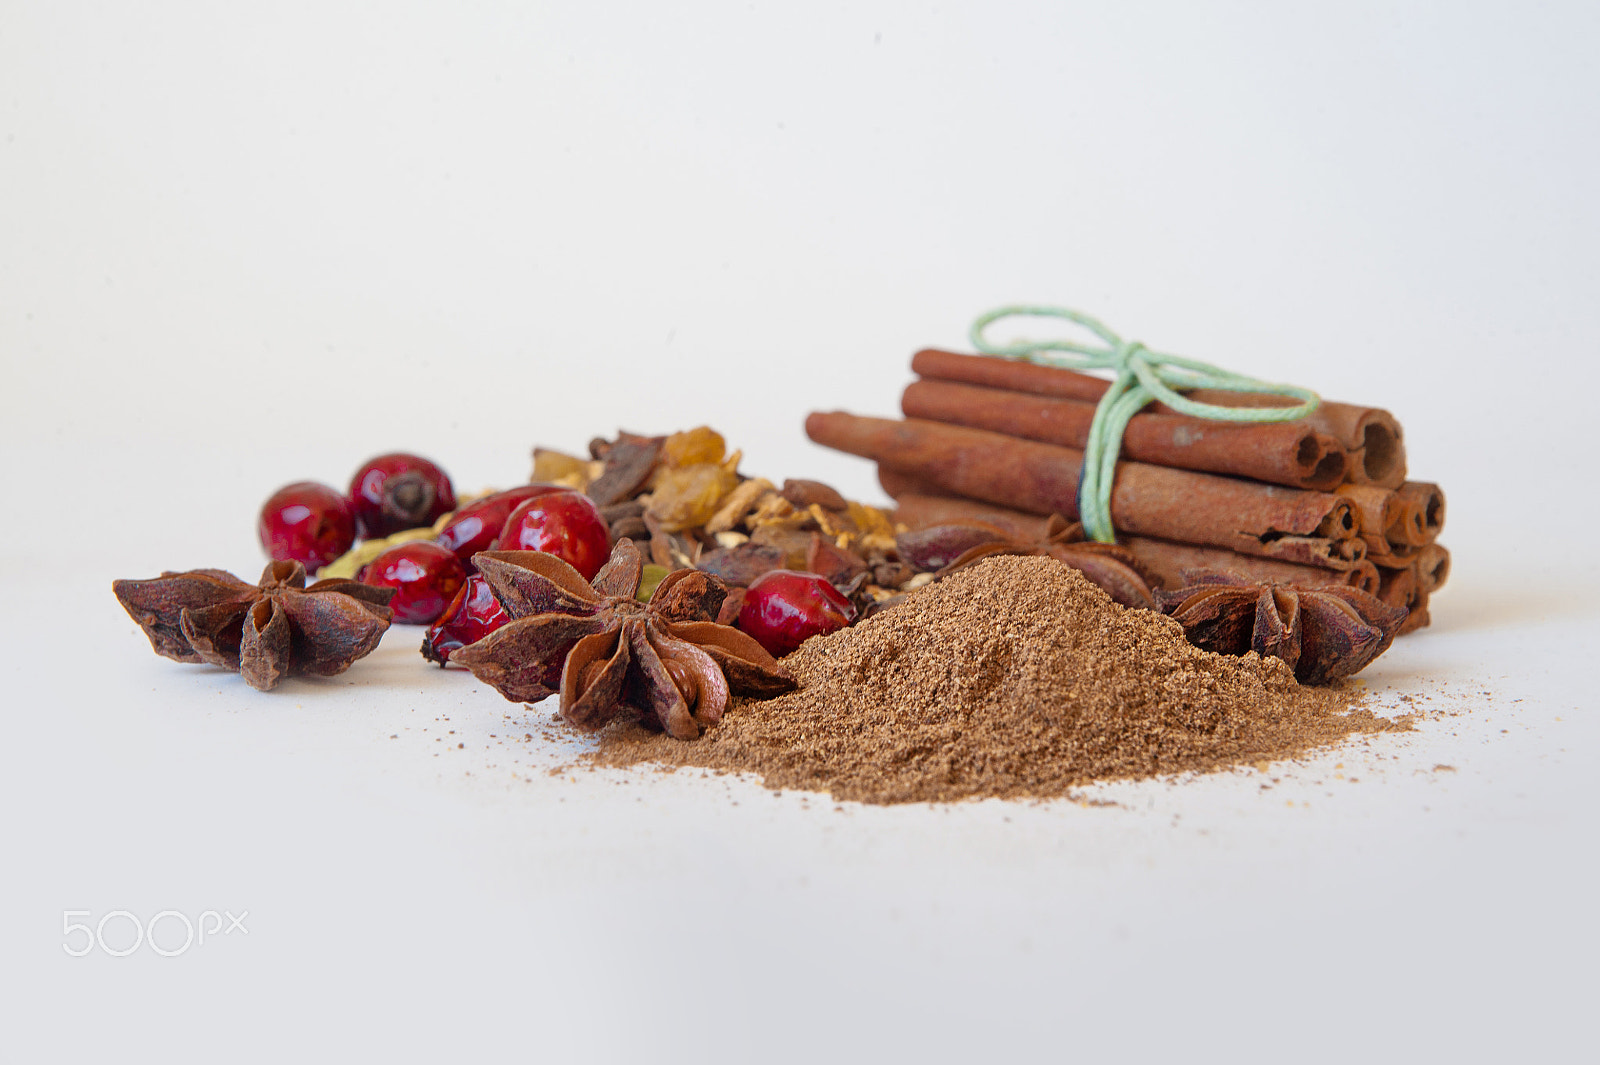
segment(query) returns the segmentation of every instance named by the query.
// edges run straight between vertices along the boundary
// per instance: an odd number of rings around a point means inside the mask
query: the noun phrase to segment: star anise
[[[1058,514],[1051,516],[1041,539],[1032,543],[1015,540],[999,527],[983,522],[954,523],[901,534],[895,539],[902,558],[919,569],[934,571],[937,579],[987,558],[999,555],[1046,555],[1074,568],[1124,606],[1155,609],[1155,602],[1151,589],[1156,582],[1130,552],[1120,546],[1085,540],[1081,524],[1068,522]]]
[[[220,569],[198,569],[147,580],[116,580],[112,588],[131,617],[144,629],[156,653],[181,662],[207,663],[240,673],[248,684],[262,691],[272,688],[287,674],[335,675],[375,649],[392,616],[387,604],[395,591],[344,579],[326,579],[307,587],[304,566],[295,561],[274,561],[268,565],[256,586]]]
[[[1258,583],[1242,582],[1234,575],[1220,574],[1192,574],[1184,588],[1156,592],[1160,609],[1181,623],[1190,642],[1206,650],[1240,656],[1249,650],[1284,660],[1302,684],[1322,684],[1358,672],[1388,648],[1408,614],[1404,608],[1392,606],[1357,588],[1339,585],[1309,586],[1271,582]]]
[[[646,725],[657,724],[677,739],[692,739],[721,719],[731,692],[767,697],[796,688],[793,676],[750,636],[715,621],[728,588],[718,577],[694,570],[676,570],[663,579],[646,604],[635,599],[642,572],[641,552],[630,539],[621,539],[591,584],[560,558],[541,552],[480,552],[473,559],[512,620],[484,638],[454,653],[452,659],[514,701],[536,701],[553,693],[552,685],[559,683],[561,713],[571,724],[595,730],[631,707]]]

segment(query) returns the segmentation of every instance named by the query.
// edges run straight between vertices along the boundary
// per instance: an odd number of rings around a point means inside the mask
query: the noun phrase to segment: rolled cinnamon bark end
[[[1134,462],[1118,462],[1111,495],[1111,517],[1116,528],[1123,533],[1226,548],[1245,554],[1342,569],[1351,568],[1363,558],[1366,545],[1356,537],[1356,522],[1351,502],[1334,494],[1304,491]],[[963,496],[1043,516],[1056,513],[1076,519],[1082,451],[975,429],[913,419],[895,421],[835,413],[809,415],[805,429],[813,441],[871,459],[927,483],[943,494]]]
[[[1171,414],[1141,413],[1130,419],[1121,442],[1121,458],[1165,466],[1243,477],[1293,487],[1329,491],[1344,481],[1350,466],[1349,454],[1337,439],[1301,423],[1235,424]],[[1078,448],[1086,446],[1097,407],[1093,402],[1026,393],[935,379],[923,379],[909,384],[901,398],[905,416],[1000,432],[1047,443]]]
[[[1397,420],[1387,411],[1371,409],[1365,411],[1359,422],[1361,446],[1352,448],[1351,478],[1358,483],[1366,483],[1396,489],[1405,481],[1407,471],[1406,456],[1401,428]]]
[[[1386,410],[1332,401],[1324,401],[1303,422],[1339,439],[1350,450],[1350,478],[1353,482],[1393,489],[1399,487],[1406,479],[1406,453],[1403,442],[1403,432],[1398,420]],[[1198,389],[1186,393],[1189,399],[1221,406],[1244,407],[1274,407],[1291,405],[1296,401],[1287,397],[1258,393],[1235,393],[1219,390]]]
[[[1365,538],[1377,537],[1386,539],[1388,531],[1402,513],[1399,502],[1393,491],[1372,485],[1345,484],[1335,488],[1337,494],[1350,500],[1355,509],[1359,533]]]
[[[1419,584],[1429,594],[1435,592],[1445,584],[1449,576],[1451,560],[1449,551],[1441,545],[1433,542],[1420,549],[1415,564]]]
[[[1385,534],[1391,550],[1398,555],[1412,556],[1419,547],[1430,539],[1425,530],[1423,508],[1416,499],[1401,498],[1397,493],[1394,498],[1394,517]]]
[[[1068,370],[990,356],[968,355],[930,349],[919,352],[912,359],[912,370],[925,377],[1098,403],[1109,384],[1104,379]],[[1350,478],[1356,482],[1397,489],[1406,479],[1406,457],[1401,426],[1390,413],[1382,409],[1324,400],[1303,424],[1337,438],[1349,452],[1351,461]],[[1222,406],[1245,407],[1293,406],[1297,401],[1280,395],[1199,389],[1186,393],[1193,400]],[[1174,413],[1157,404],[1152,411]]]
[[[1415,511],[1413,526],[1405,531],[1411,537],[1402,541],[1417,546],[1431,543],[1439,534],[1444,526],[1446,506],[1444,493],[1436,483],[1407,481],[1396,490],[1396,497]]]

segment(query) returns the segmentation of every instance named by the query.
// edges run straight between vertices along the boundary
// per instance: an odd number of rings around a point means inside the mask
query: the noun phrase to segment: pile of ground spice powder
[[[681,742],[626,723],[603,732],[593,762],[616,767],[644,762],[758,774],[768,787],[826,791],[835,798],[875,803],[1062,796],[1088,782],[1213,769],[1290,757],[1355,733],[1408,727],[1355,707],[1355,688],[1302,688],[1281,660],[1215,655],[1189,645],[1178,622],[1152,611],[1124,609],[1072,569],[1048,557],[1004,557],[986,561],[912,594],[903,603],[837,633],[812,639],[784,660],[803,687],[773,700],[735,702],[720,725],[695,742]]]

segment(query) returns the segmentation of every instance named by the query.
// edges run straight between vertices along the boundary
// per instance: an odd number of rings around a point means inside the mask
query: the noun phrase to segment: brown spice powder
[[[1302,688],[1280,660],[1216,655],[1189,645],[1178,622],[1153,612],[1123,608],[1069,567],[1046,557],[1006,557],[989,560],[915,593],[902,604],[844,631],[810,640],[783,661],[803,683],[799,691],[770,700],[737,702],[718,726],[696,742],[680,742],[626,723],[604,731],[593,761],[613,767],[648,762],[759,774],[768,787],[826,791],[836,798],[875,803],[1060,796],[1090,781],[1213,769],[1292,756],[1356,733],[1408,727],[1356,708],[1353,688]]]

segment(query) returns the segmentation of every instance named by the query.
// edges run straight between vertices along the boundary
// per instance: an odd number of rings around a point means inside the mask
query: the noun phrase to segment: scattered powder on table
[[[1177,621],[1153,612],[1123,608],[1069,567],[1044,557],[1004,557],[985,561],[914,593],[899,605],[840,632],[812,639],[784,660],[803,688],[775,699],[736,701],[719,725],[694,742],[680,742],[629,723],[607,728],[592,761],[617,767],[645,762],[759,774],[768,787],[826,791],[836,798],[875,803],[1060,796],[1090,781],[1208,770],[1293,756],[1351,734],[1409,727],[1357,708],[1354,689],[1301,687],[1278,659],[1222,656],[1193,648]]]

